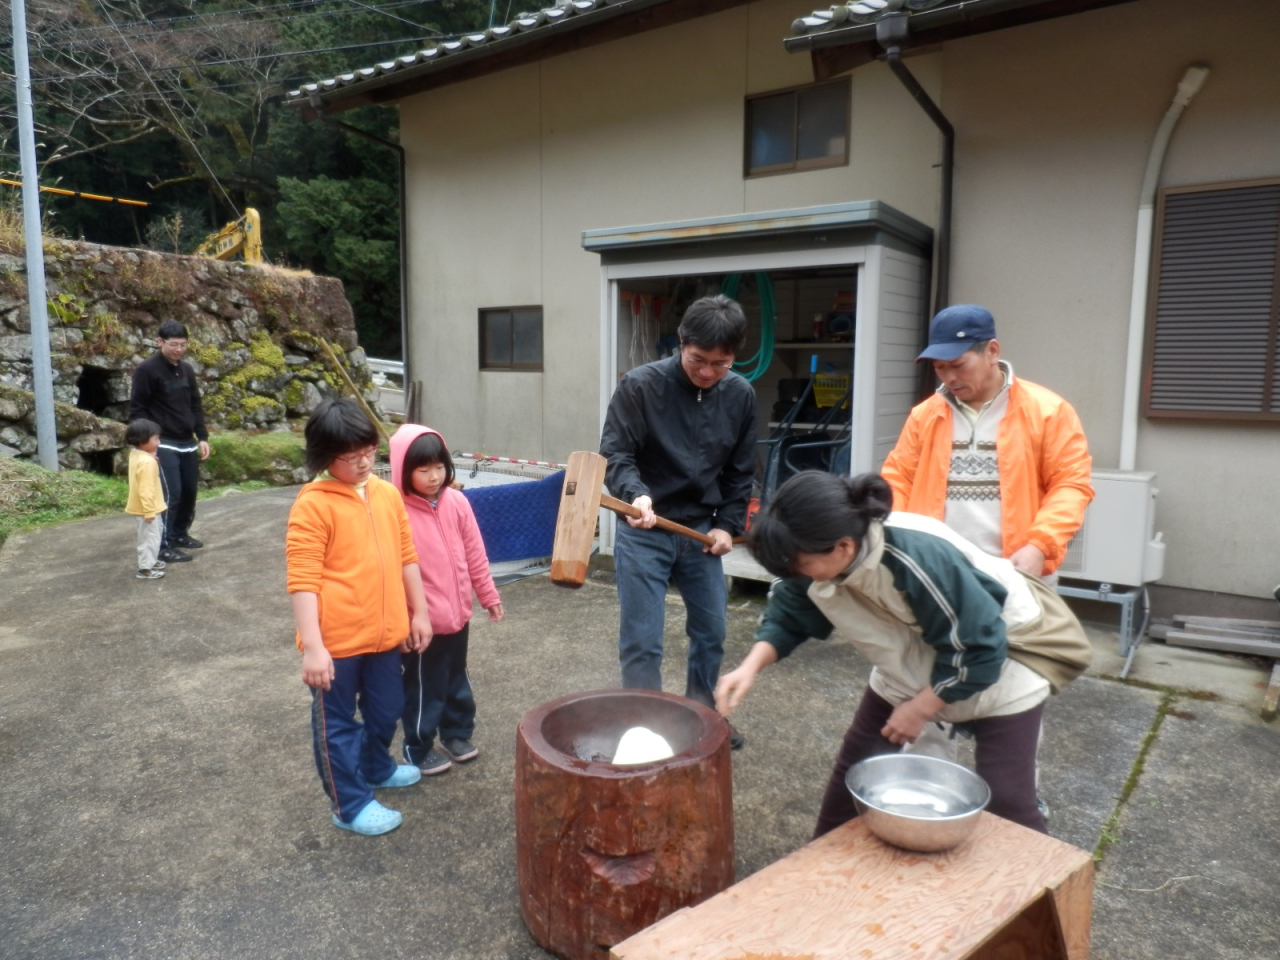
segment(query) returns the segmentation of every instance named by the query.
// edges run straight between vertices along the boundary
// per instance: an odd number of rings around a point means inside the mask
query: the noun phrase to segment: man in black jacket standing
[[[620,604],[619,652],[623,687],[660,690],[665,600],[668,582],[673,580],[685,601],[689,648],[685,696],[711,706],[722,660],[727,599],[721,557],[732,549],[732,538],[744,532],[756,453],[755,396],[749,382],[731,371],[733,359],[745,344],[746,322],[740,306],[725,296],[698,299],[687,310],[678,329],[679,354],[632,369],[622,378],[608,408],[599,452],[609,460],[605,479],[611,494],[640,508],[642,517],[617,524],[614,556]],[[716,543],[705,549],[692,540],[654,528],[656,514],[709,534]],[[741,746],[742,736],[732,731],[733,747]]]
[[[167,320],[158,328],[158,352],[135,369],[129,411],[130,421],[142,418],[153,420],[161,426],[161,437],[158,456],[168,504],[160,558],[168,564],[192,559],[184,550],[203,546],[202,542],[191,537],[189,529],[194,518],[200,461],[209,458],[210,451],[199,389],[192,367],[182,360],[188,345],[188,334],[184,325],[175,320]]]

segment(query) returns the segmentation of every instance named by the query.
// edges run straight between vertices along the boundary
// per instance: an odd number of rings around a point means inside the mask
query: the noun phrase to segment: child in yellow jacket
[[[137,517],[137,579],[151,580],[163,578],[166,563],[158,559],[164,528],[164,513],[167,507],[161,482],[157,454],[160,438],[160,426],[151,420],[139,419],[130,423],[126,429],[125,440],[131,447],[128,470],[129,488],[126,512]]]

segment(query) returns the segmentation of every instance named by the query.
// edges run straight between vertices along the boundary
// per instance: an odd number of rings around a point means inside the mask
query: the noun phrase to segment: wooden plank
[[[1277,715],[1278,706],[1280,706],[1280,661],[1277,661],[1273,666],[1268,687],[1265,693],[1261,713],[1263,719],[1269,721],[1274,720]]]
[[[1175,615],[1172,619],[1175,623],[1198,627],[1210,626],[1228,629],[1258,630],[1280,632],[1280,621],[1206,617],[1182,615]]]
[[[897,960],[907,957],[968,957],[1048,891],[1052,893],[1070,960],[1088,958],[1093,866],[1089,853],[984,812],[973,836],[958,848],[939,854],[910,853],[882,843],[857,818],[694,908],[678,912],[612,948],[611,960],[743,960],[754,957],[810,957],[814,960]]]
[[[1270,631],[1229,628],[1209,625],[1188,624],[1180,627],[1176,625],[1168,629],[1180,632],[1193,633],[1204,636],[1219,637],[1249,641],[1271,641],[1280,642],[1280,631]]]
[[[1205,634],[1181,631],[1170,631],[1165,639],[1169,645],[1229,652],[1280,659],[1280,642],[1272,641],[1210,636]]]

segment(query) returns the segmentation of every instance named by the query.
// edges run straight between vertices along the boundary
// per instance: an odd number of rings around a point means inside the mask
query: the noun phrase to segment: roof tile
[[[910,14],[924,12],[948,4],[955,5],[962,0],[850,0],[848,2],[817,10],[810,15],[798,18],[792,24],[793,35],[800,36],[863,24],[872,23],[890,13],[904,10]]]
[[[313,83],[305,83],[298,89],[289,92],[287,99],[291,101],[303,99],[320,91],[328,92],[356,83],[368,80],[421,64],[437,61],[466,50],[481,48],[530,31],[547,28],[575,16],[627,2],[625,0],[562,0],[554,4],[530,13],[519,13],[510,23],[435,43],[416,52]]]

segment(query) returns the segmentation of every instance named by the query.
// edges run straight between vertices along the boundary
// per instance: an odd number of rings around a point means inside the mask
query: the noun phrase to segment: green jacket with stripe
[[[886,523],[873,523],[849,572],[839,581],[815,582],[800,576],[775,583],[755,637],[772,645],[782,659],[809,637],[827,638],[837,628],[875,665],[892,700],[900,702],[928,684],[944,702],[951,705],[987,691],[1001,681],[1007,655],[1006,626],[1029,622],[1039,616],[1039,608],[1009,562],[990,557],[991,566],[961,549],[954,534],[937,521],[916,515],[893,514]],[[1017,699],[1031,692],[1025,682],[999,700]]]

